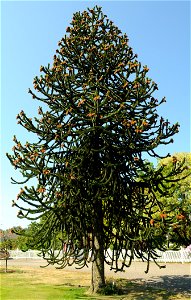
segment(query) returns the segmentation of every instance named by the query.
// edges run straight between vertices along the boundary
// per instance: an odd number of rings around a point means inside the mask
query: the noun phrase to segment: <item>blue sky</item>
[[[1,144],[1,217],[0,228],[7,228],[18,225],[25,226],[28,222],[20,220],[16,217],[17,209],[11,207],[11,200],[15,199],[20,187],[11,184],[10,176],[16,177],[17,174],[5,156],[6,151],[10,153],[13,145],[12,138],[15,133],[20,141],[29,141],[33,138],[30,133],[26,132],[17,124],[16,115],[23,109],[29,116],[33,117],[37,115],[38,101],[32,100],[27,91],[32,85],[33,78],[39,74],[40,65],[46,65],[51,62],[57,48],[57,42],[62,38],[74,12],[84,10],[88,7],[92,7],[96,4],[102,6],[104,12],[124,33],[126,32],[130,40],[129,44],[138,55],[138,60],[144,65],[148,65],[150,70],[149,75],[158,85],[159,91],[154,95],[160,99],[166,95],[167,103],[163,104],[159,110],[159,114],[173,123],[178,121],[181,125],[180,132],[175,138],[175,143],[160,149],[161,154],[180,152],[190,152],[190,55],[190,1],[185,1],[2,1],[1,8],[1,91]]]

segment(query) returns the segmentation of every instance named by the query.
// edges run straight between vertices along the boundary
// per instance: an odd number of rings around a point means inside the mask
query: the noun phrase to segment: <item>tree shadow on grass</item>
[[[166,276],[154,277],[148,280],[137,279],[130,282],[125,279],[119,279],[119,285],[121,281],[123,290],[127,292],[132,294],[132,299],[137,300],[145,299],[150,300],[160,299],[165,300],[171,299],[171,297],[180,294],[185,297],[181,299],[190,299],[191,293],[191,277],[186,275],[182,276]]]
[[[118,296],[118,295],[103,296],[99,295],[95,296],[92,295],[91,297],[86,295],[77,297],[76,299],[81,299],[101,300],[114,299],[119,300],[117,299],[132,300],[168,300],[175,299],[173,300],[184,299],[190,299],[189,295],[190,295],[190,276],[162,276],[160,277],[153,277],[153,279],[146,280],[138,279],[131,281],[127,279],[116,279],[115,284],[122,290],[122,295]]]
[[[122,292],[121,296],[116,295],[104,296],[99,295],[95,296],[85,295],[82,296],[76,295],[76,299],[83,300],[83,299],[99,300],[121,299],[128,300],[168,300],[175,299],[173,300],[184,299],[190,299],[191,293],[191,277],[186,275],[182,276],[177,276],[165,276],[155,277],[145,280],[139,278],[134,280],[124,279],[117,279],[115,282],[116,286],[120,288]],[[67,283],[69,284],[64,284],[65,286],[77,288],[87,288],[87,286],[76,285],[71,283]],[[56,285],[59,286],[64,286],[62,285]]]
[[[152,279],[145,281],[146,285],[149,286],[166,289],[168,291],[172,291],[178,293],[186,293],[191,294],[191,276],[186,275],[182,276],[173,275],[171,276],[164,276],[156,277]]]
[[[135,280],[131,281],[124,279],[119,279],[121,280],[117,280],[117,284],[120,286],[124,293],[124,295],[127,295],[127,297],[130,297],[126,299],[140,300],[155,300],[157,299],[166,300],[170,299],[171,296],[175,294],[171,292],[169,292],[165,289],[157,287],[154,287],[149,285],[145,282],[140,279]]]

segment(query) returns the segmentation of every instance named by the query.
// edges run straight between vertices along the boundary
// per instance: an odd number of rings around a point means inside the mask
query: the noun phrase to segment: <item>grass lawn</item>
[[[14,299],[19,300],[23,299],[24,300],[32,300],[36,299],[43,300],[48,300],[79,299],[83,299],[83,296],[86,289],[84,288],[80,288],[63,286],[56,286],[41,284],[34,284],[20,278],[20,280],[11,280],[11,282],[5,280],[4,283],[2,280],[2,285],[1,300],[10,300]]]
[[[88,296],[87,293],[90,275],[83,272],[76,274],[74,271],[72,272],[60,270],[37,269],[23,268],[19,269],[13,268],[6,273],[1,268],[1,300],[36,300],[34,299],[43,300],[68,300],[72,299],[97,300],[149,300],[179,300],[190,299],[180,294],[175,294],[162,290],[146,287],[137,283],[133,283],[125,279],[118,280],[117,283],[124,291],[123,295],[105,296]]]
[[[53,284],[47,283],[41,283],[38,277],[38,271],[34,269],[34,274],[31,274],[31,272],[16,270],[12,270],[12,272],[5,273],[1,273],[1,295],[0,300],[34,300],[36,299],[41,300],[48,300],[79,299],[83,299],[83,296],[87,289],[84,287],[69,286],[65,285],[54,284],[54,279]],[[39,280],[39,283],[36,281]]]

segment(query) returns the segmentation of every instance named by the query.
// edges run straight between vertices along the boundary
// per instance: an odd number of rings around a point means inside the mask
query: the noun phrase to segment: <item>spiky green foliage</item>
[[[163,214],[163,205],[156,197],[157,192],[164,194],[170,193],[169,185],[173,176],[182,172],[183,163],[175,164],[166,177],[161,175],[164,166],[153,171],[143,157],[145,153],[158,158],[156,150],[158,145],[165,145],[172,142],[172,136],[178,132],[178,124],[170,126],[169,122],[158,116],[157,109],[166,99],[159,101],[152,96],[157,87],[156,83],[147,77],[148,67],[141,65],[129,44],[128,39],[102,12],[99,7],[82,12],[78,12],[74,14],[71,26],[66,29],[67,33],[58,44],[59,48],[54,56],[53,64],[40,68],[42,75],[34,78],[34,90],[29,89],[29,93],[36,99],[47,105],[48,111],[39,106],[39,117],[32,120],[22,111],[17,117],[18,123],[38,136],[38,142],[23,145],[14,137],[15,144],[12,155],[8,155],[12,164],[21,171],[27,185],[22,188],[18,196],[19,201],[13,204],[20,208],[19,217],[35,220],[44,217],[39,233],[34,236],[34,242],[42,247],[44,256],[51,263],[59,263],[61,268],[74,262],[83,267],[87,262],[91,252],[93,260],[100,259],[111,264],[111,268],[121,270],[130,264],[134,255],[147,259],[155,256],[155,249],[163,247],[162,237],[164,238],[171,220],[161,215],[156,229],[152,222],[153,214],[158,210]],[[61,258],[54,255],[55,244],[58,249],[58,232],[60,243]],[[109,258],[104,249],[113,248],[113,255]],[[33,178],[37,178],[37,186],[31,186],[29,182]],[[168,180],[168,189],[160,188]],[[123,248],[123,261],[118,263]],[[69,245],[62,254],[63,244]]]

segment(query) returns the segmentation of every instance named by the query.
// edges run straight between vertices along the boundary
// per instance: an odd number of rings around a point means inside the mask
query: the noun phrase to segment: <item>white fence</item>
[[[16,259],[42,259],[42,257],[38,256],[39,252],[38,250],[29,250],[25,252],[24,252],[20,250],[9,250],[10,256],[11,258]]]
[[[161,257],[156,260],[159,262],[180,262],[182,263],[187,262],[191,262],[191,252],[181,249],[183,250],[175,251],[169,251],[163,252],[159,251],[157,252],[160,256]]]
[[[182,263],[191,262],[191,252],[187,250],[183,249],[182,249],[178,251],[168,251],[164,252],[160,251],[157,251],[157,253],[160,257],[156,260],[159,262],[165,262],[163,263],[172,262],[180,262]],[[10,250],[10,257],[14,259],[42,259],[42,257],[38,256],[39,252],[40,251],[34,250],[30,250],[25,252],[18,250]],[[136,259],[135,257],[134,261],[140,261],[140,259]]]

